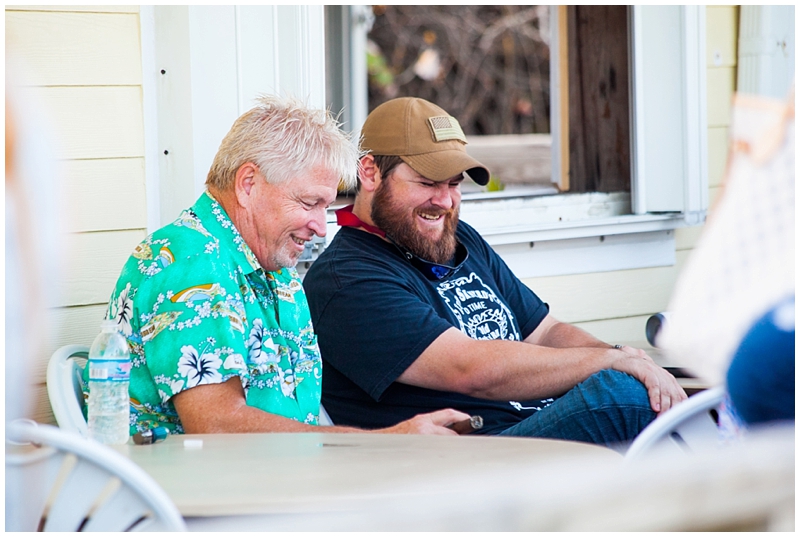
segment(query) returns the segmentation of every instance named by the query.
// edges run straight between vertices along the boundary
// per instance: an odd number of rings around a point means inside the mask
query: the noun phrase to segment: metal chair
[[[724,386],[718,386],[698,393],[670,409],[647,426],[632,443],[626,454],[626,460],[638,459],[653,452],[670,451],[682,453],[691,453],[704,445],[708,446],[719,441],[719,432],[717,424],[718,410],[725,396]]]
[[[52,355],[48,364],[46,380],[48,394],[54,415],[60,428],[77,433],[88,438],[88,428],[83,410],[85,405],[82,387],[84,382],[82,376],[90,347],[83,345],[68,345],[60,348]]]
[[[150,476],[124,456],[101,444],[51,426],[17,421],[7,426],[7,441],[14,445],[6,444],[6,501],[5,505],[6,531],[186,531],[186,526],[174,503]]]

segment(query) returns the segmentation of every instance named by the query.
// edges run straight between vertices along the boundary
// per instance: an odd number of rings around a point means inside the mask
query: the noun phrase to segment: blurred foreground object
[[[784,102],[739,95],[734,98],[728,164],[722,193],[712,209],[704,230],[678,281],[668,309],[671,314],[669,325],[664,326],[656,342],[675,360],[679,359],[712,385],[722,384],[726,370],[744,335],[761,315],[787,296],[795,294],[794,248],[795,148],[794,89],[788,99]]]
[[[725,395],[725,390],[721,385],[703,391],[674,406],[655,420],[637,436],[625,454],[626,460],[636,460],[658,453],[668,453],[692,455],[701,449],[714,444],[720,437],[717,424],[719,408]]]
[[[15,422],[8,427],[7,435],[17,446],[6,446],[6,471],[7,481],[5,511],[7,531],[184,531],[186,527],[180,514],[170,499],[150,476],[124,456],[98,443],[51,426]],[[21,490],[9,490],[8,481],[27,484]]]
[[[6,423],[21,417],[30,417],[34,401],[34,385],[37,381],[35,363],[42,359],[53,330],[47,307],[57,303],[59,272],[63,270],[61,250],[64,237],[61,233],[60,183],[48,124],[41,114],[42,108],[25,87],[24,69],[10,51],[7,55],[5,117],[5,301],[5,413]]]
[[[783,301],[770,310],[757,321],[745,336],[734,356],[727,374],[727,385],[731,400],[737,413],[746,424],[756,424],[784,420],[795,420],[795,301],[792,297]]]

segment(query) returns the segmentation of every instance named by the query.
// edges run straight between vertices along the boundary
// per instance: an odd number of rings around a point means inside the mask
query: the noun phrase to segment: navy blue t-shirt
[[[431,281],[407,260],[397,247],[372,234],[344,226],[312,266],[303,281],[324,364],[322,392],[322,402],[336,424],[373,428],[392,426],[417,414],[449,407],[484,418],[482,433],[497,433],[515,424],[550,403],[552,399],[525,401],[495,401],[476,398],[459,393],[420,388],[395,381],[436,338],[453,326],[475,339],[503,339],[521,341],[531,334],[548,313],[549,307],[520,281],[476,231],[464,222],[458,222],[457,239],[468,251],[467,258],[454,273],[438,281]]]

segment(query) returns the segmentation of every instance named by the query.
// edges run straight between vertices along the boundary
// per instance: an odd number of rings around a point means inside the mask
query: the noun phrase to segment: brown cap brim
[[[489,170],[479,162],[464,151],[452,149],[407,156],[401,156],[402,160],[418,173],[427,178],[438,182],[447,180],[465,171],[476,184],[483,186],[489,182],[490,176]]]

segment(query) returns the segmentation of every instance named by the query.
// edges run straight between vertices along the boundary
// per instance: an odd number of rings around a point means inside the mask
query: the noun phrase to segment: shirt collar
[[[220,241],[221,245],[227,247],[231,252],[236,263],[245,275],[258,270],[263,270],[258,260],[250,248],[245,242],[222,206],[209,192],[205,191],[191,208],[203,227],[212,235]]]

